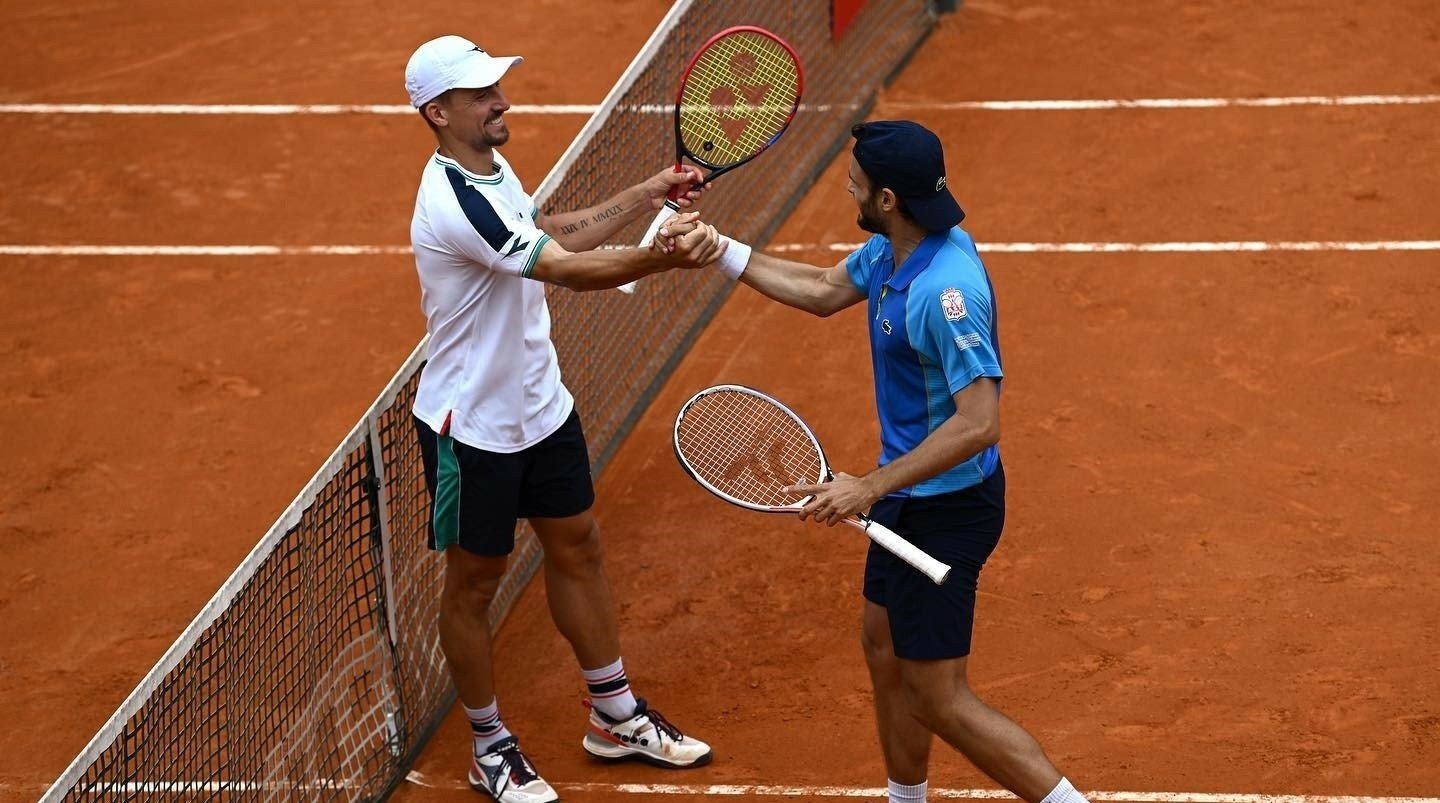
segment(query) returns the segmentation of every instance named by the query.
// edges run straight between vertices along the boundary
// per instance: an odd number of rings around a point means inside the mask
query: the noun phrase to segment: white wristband
[[[728,237],[722,235],[722,241],[727,242],[728,246],[725,252],[715,264],[716,269],[731,280],[738,280],[748,265],[753,250],[751,246]]]

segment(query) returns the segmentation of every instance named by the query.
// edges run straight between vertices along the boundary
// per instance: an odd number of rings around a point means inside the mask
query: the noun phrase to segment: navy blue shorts
[[[978,574],[1000,539],[1005,517],[1005,480],[1003,467],[998,466],[992,475],[977,485],[951,493],[927,497],[882,499],[873,506],[869,517],[886,526],[931,555],[953,567],[945,583],[938,586],[921,573],[872,542],[866,560],[863,593],[867,600],[886,608],[895,655],[902,659],[921,660],[953,659],[970,654]]]
[[[454,543],[472,554],[501,557],[514,551],[517,520],[524,518],[561,518],[580,514],[592,507],[595,499],[587,446],[577,411],[573,412],[559,429],[535,445],[515,453],[499,453],[468,446],[446,435],[438,435],[423,420],[413,418],[424,462],[426,484],[432,503],[428,540],[431,549],[443,549]]]

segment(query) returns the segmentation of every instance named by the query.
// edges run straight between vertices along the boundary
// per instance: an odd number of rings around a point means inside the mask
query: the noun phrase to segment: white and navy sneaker
[[[490,752],[474,757],[469,774],[469,783],[474,790],[487,793],[499,803],[552,803],[558,800],[558,794],[548,783],[541,778],[533,765],[518,747],[518,741],[512,736],[495,744]]]
[[[641,698],[634,714],[626,720],[615,720],[590,706],[589,729],[581,745],[587,752],[601,759],[614,760],[636,759],[667,768],[686,768],[707,765],[712,759],[712,750],[706,743],[685,735],[658,712],[649,708]]]

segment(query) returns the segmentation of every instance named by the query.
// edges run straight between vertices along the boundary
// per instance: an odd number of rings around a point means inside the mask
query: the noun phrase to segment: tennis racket
[[[803,89],[803,71],[797,54],[789,44],[768,30],[752,26],[735,26],[719,32],[702,45],[685,68],[676,101],[674,115],[677,173],[686,158],[708,171],[706,183],[754,159],[777,141],[796,114]],[[641,241],[640,248],[648,247],[664,223],[680,211],[677,199],[690,189],[683,184],[675,186]],[[619,288],[633,293],[634,281]]]
[[[819,442],[799,416],[779,402],[759,391],[739,385],[720,385],[700,391],[683,405],[675,422],[673,440],[676,454],[684,470],[701,486],[727,502],[756,511],[775,513],[798,513],[809,499],[798,500],[781,489],[789,485],[830,481],[833,476]],[[952,569],[887,528],[860,514],[844,520],[866,533],[869,538],[941,585]]]

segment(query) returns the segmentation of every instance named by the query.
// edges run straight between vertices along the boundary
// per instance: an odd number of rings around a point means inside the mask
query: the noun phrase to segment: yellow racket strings
[[[683,413],[677,432],[677,448],[693,472],[723,494],[747,503],[771,507],[793,505],[800,498],[780,491],[789,484],[819,482],[823,470],[819,450],[805,429],[784,411],[768,400],[740,391],[722,390],[700,397]]]
[[[680,99],[679,128],[685,149],[706,163],[719,167],[735,164],[758,153],[785,128],[799,98],[800,86],[800,67],[788,49],[770,37],[750,31],[741,31],[724,37],[711,44],[698,58],[687,79]]]

